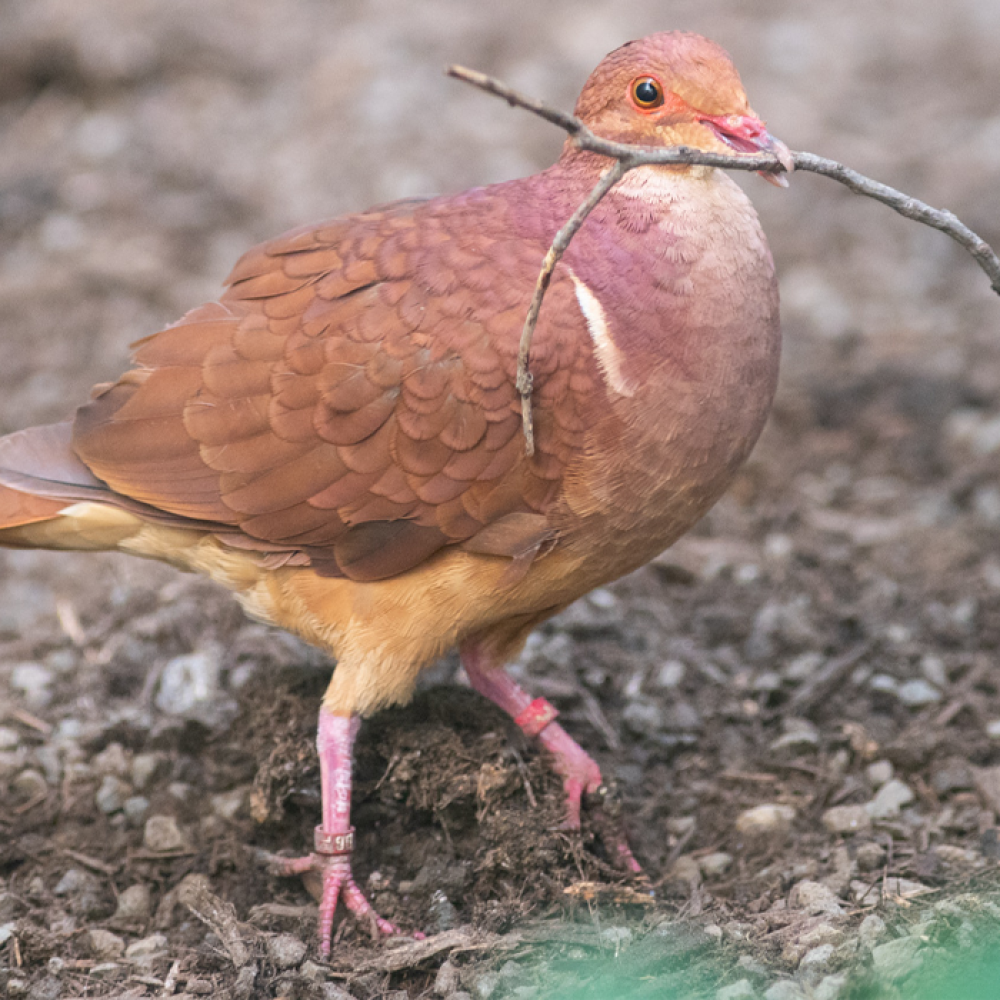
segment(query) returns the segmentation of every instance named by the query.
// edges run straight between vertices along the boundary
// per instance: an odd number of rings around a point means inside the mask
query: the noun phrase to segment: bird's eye
[[[632,97],[636,105],[640,108],[646,110],[661,106],[664,102],[664,95],[662,87],[658,81],[651,77],[645,76],[637,79],[632,83],[631,90]]]

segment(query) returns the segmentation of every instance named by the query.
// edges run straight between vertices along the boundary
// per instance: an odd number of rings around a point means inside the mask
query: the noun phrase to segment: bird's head
[[[594,133],[605,138],[629,144],[666,147],[681,145],[718,153],[774,153],[788,172],[793,169],[793,159],[786,145],[772,136],[750,107],[738,73],[724,49],[702,36],[684,32],[662,32],[624,45],[606,56],[588,79],[574,111]],[[783,174],[761,172],[764,177],[779,186],[788,186]]]

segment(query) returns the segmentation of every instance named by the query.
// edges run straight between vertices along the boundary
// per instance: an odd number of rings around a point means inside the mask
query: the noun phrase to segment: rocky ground
[[[0,987],[11,997],[273,996],[331,998],[763,997],[767,1000],[994,996],[1000,911],[1000,686],[995,668],[1000,637],[1000,304],[977,267],[945,238],[814,177],[799,176],[786,193],[747,178],[781,271],[787,350],[781,391],[766,435],[733,489],[694,533],[651,566],[577,604],[537,633],[514,670],[561,709],[566,726],[617,780],[620,810],[647,878],[629,880],[606,864],[590,812],[582,839],[558,832],[559,788],[536,750],[442,663],[411,706],[373,718],[360,739],[356,796],[357,870],[384,915],[429,936],[377,944],[350,919],[338,924],[332,961],[320,962],[313,941],[315,905],[300,883],[269,876],[257,851],[302,850],[317,819],[318,778],[310,738],[327,667],[318,654],[244,619],[229,598],[206,583],[122,557],[0,552]],[[553,159],[561,139],[548,127],[441,76],[441,65],[461,60],[566,108],[602,53],[631,36],[674,25],[710,33],[734,53],[755,107],[791,146],[831,156],[955,212],[997,246],[1000,127],[994,96],[1000,53],[1000,9],[991,1],[812,4],[678,0],[667,14],[636,3],[375,4],[248,0],[6,0],[0,21],[0,432],[55,418],[126,364],[127,345],[211,296],[242,249],[291,225],[406,195],[450,190],[532,171]]]

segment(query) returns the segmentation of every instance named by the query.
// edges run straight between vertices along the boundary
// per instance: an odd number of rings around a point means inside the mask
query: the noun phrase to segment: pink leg
[[[354,830],[350,823],[351,777],[353,743],[360,727],[360,717],[335,715],[321,707],[319,718],[317,742],[321,774],[322,823],[315,831],[315,851],[310,855],[294,859],[272,858],[272,862],[280,874],[291,875],[317,870],[322,876],[322,893],[319,928],[322,955],[330,954],[332,925],[338,898],[357,916],[369,919],[382,934],[400,933],[394,925],[378,916],[355,882],[351,870],[350,856],[353,849]]]
[[[563,825],[568,829],[580,829],[581,800],[584,793],[593,794],[601,789],[603,780],[598,764],[554,720],[558,713],[544,698],[533,699],[499,666],[493,665],[478,645],[470,643],[461,647],[461,659],[472,687],[507,712],[528,736],[536,736],[554,758],[554,769],[562,777],[566,798],[566,818]],[[620,835],[606,837],[622,865],[635,873],[642,871],[624,838]]]

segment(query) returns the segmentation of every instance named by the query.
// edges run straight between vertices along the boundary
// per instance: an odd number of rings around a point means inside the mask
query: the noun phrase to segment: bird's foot
[[[320,876],[322,883],[319,923],[320,949],[324,957],[330,955],[333,918],[339,898],[358,919],[369,923],[375,934],[392,935],[402,933],[396,926],[378,915],[356,883],[352,873],[350,856],[353,849],[353,828],[343,833],[330,833],[317,826],[315,833],[315,850],[311,854],[296,858],[284,858],[272,855],[267,858],[276,874],[290,876],[313,872]],[[414,937],[423,938],[419,933]]]
[[[595,825],[602,841],[616,863],[636,875],[642,871],[629,846],[623,828],[622,808],[616,785],[605,783],[598,765],[558,724],[550,721],[538,735],[540,740],[555,758],[554,769],[562,776],[566,799],[566,815],[562,825],[564,829],[579,830],[581,825],[581,803],[586,795],[587,805],[596,805]]]

